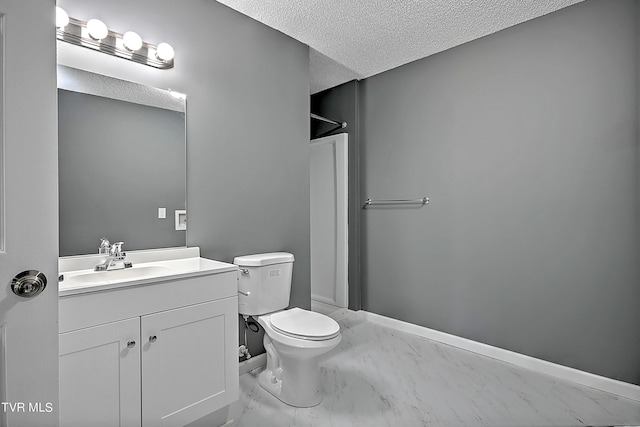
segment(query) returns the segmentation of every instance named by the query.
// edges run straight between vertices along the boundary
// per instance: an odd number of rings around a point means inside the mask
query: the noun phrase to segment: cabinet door
[[[180,426],[190,423],[235,401],[238,397],[238,333],[237,296],[158,313],[142,317],[141,331],[144,344],[142,348],[142,426]]]
[[[101,425],[108,426],[141,426],[140,379],[140,317],[117,322],[60,334],[60,356],[59,360],[60,378],[60,425],[64,427]]]

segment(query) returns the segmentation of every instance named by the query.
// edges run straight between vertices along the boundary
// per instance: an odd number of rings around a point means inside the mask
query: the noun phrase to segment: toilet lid
[[[271,326],[278,331],[293,336],[311,340],[320,340],[333,338],[339,334],[340,328],[337,322],[333,319],[320,313],[312,312],[298,308],[291,309],[276,313],[270,316],[270,320]]]

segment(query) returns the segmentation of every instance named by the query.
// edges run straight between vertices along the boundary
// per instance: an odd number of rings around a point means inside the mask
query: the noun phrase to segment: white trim
[[[6,200],[5,196],[6,176],[6,170],[5,159],[6,155],[5,140],[6,118],[5,92],[5,65],[6,61],[4,52],[6,52],[5,43],[5,14],[0,12],[0,53],[0,82],[0,254],[5,254],[6,242]],[[6,418],[6,410],[4,415],[0,415],[0,427],[7,424],[1,420]]]
[[[424,327],[366,311],[361,310],[357,313],[368,321],[439,342],[528,369],[558,378],[634,400],[640,402],[640,386],[601,376],[518,353]]]
[[[7,402],[7,386],[6,382],[7,376],[6,353],[6,323],[1,325],[0,326],[0,394],[0,402]],[[8,423],[7,415],[8,411],[4,411],[0,412],[0,427],[6,427]],[[0,20],[2,17],[0,15]]]
[[[312,299],[311,298],[311,311],[317,312],[322,314],[329,315],[334,312],[340,310],[346,310],[346,308],[342,308],[332,304]]]

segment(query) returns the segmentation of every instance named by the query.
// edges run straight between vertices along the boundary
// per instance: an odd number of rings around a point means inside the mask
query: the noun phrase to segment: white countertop
[[[127,252],[126,260],[133,263],[133,267],[125,269],[95,272],[94,266],[105,260],[105,256],[85,256],[60,258],[59,267],[59,274],[64,278],[59,283],[59,297],[147,284],[162,281],[172,280],[235,271],[239,268],[236,265],[199,257],[199,248],[173,248],[166,250],[140,251]]]

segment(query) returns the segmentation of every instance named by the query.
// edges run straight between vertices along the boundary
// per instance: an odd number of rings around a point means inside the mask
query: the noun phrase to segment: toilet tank
[[[289,304],[294,256],[285,252],[274,252],[235,257],[233,262],[240,268],[238,286],[238,303],[239,313],[243,315],[261,315],[281,310],[287,308]]]

